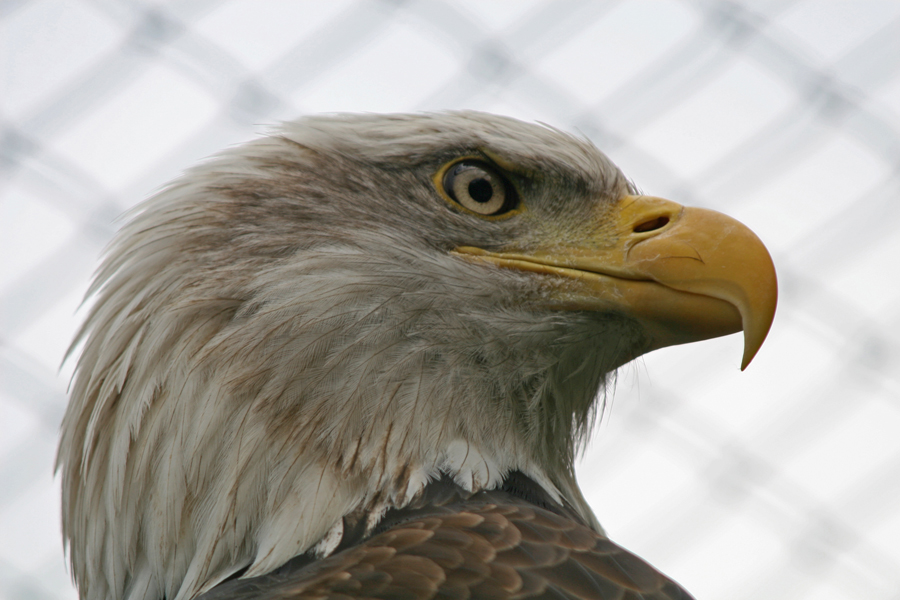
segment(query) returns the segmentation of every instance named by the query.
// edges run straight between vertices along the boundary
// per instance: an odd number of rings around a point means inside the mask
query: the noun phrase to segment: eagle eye
[[[481,160],[467,159],[453,164],[445,171],[441,183],[443,190],[447,197],[464,208],[481,216],[497,216],[516,208],[518,201],[514,186],[493,167]]]

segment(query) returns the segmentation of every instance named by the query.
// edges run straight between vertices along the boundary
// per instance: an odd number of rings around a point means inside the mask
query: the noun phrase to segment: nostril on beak
[[[639,233],[657,230],[665,226],[669,221],[669,216],[659,216],[640,223],[633,227],[633,232]]]

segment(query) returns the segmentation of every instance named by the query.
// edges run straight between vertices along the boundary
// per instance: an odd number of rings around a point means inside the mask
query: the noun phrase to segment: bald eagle
[[[61,434],[57,468],[62,472],[63,530],[82,600],[173,600],[243,598],[689,598],[686,592],[642,560],[608,540],[577,486],[572,465],[616,368],[655,348],[744,331],[746,367],[767,334],[777,302],[775,272],[766,249],[746,227],[724,215],[642,195],[592,143],[547,127],[472,111],[417,115],[344,115],[308,118],[286,124],[265,137],[230,150],[189,171],[137,209],[111,246],[88,294],[97,297],[74,344],[82,345]]]

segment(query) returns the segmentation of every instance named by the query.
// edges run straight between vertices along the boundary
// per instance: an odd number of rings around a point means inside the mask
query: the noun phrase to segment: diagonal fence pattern
[[[485,2],[425,0],[254,3],[249,1],[193,0],[162,2],[15,0],[0,3],[0,88],[0,567],[0,598],[75,598],[62,558],[52,464],[71,363],[57,369],[79,320],[74,316],[100,252],[118,226],[120,214],[202,157],[254,136],[271,123],[309,113],[341,110],[408,111],[473,108],[541,121],[589,137],[647,192],[728,212],[751,226],[770,247],[779,271],[782,299],[770,339],[746,373],[738,373],[739,341],[731,338],[657,352],[624,369],[578,468],[584,491],[613,538],[651,560],[701,598],[900,598],[900,318],[900,234],[900,6],[889,2],[666,0]]]

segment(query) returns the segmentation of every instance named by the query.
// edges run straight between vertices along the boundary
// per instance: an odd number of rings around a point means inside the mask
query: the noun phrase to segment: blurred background
[[[613,539],[645,557],[701,599],[900,599],[900,155],[900,1],[703,0],[313,1],[191,0],[153,3],[106,0],[4,0],[0,4],[0,599],[75,599],[60,541],[58,483],[53,476],[55,445],[73,364],[59,365],[83,313],[77,311],[101,251],[120,224],[116,217],[204,156],[259,135],[272,123],[312,113],[342,111],[392,112],[471,108],[540,121],[590,137],[647,193],[726,212],[751,226],[771,249],[780,277],[780,305],[769,339],[747,371],[740,372],[740,335],[656,352],[620,370],[615,392],[578,467],[583,490]]]

